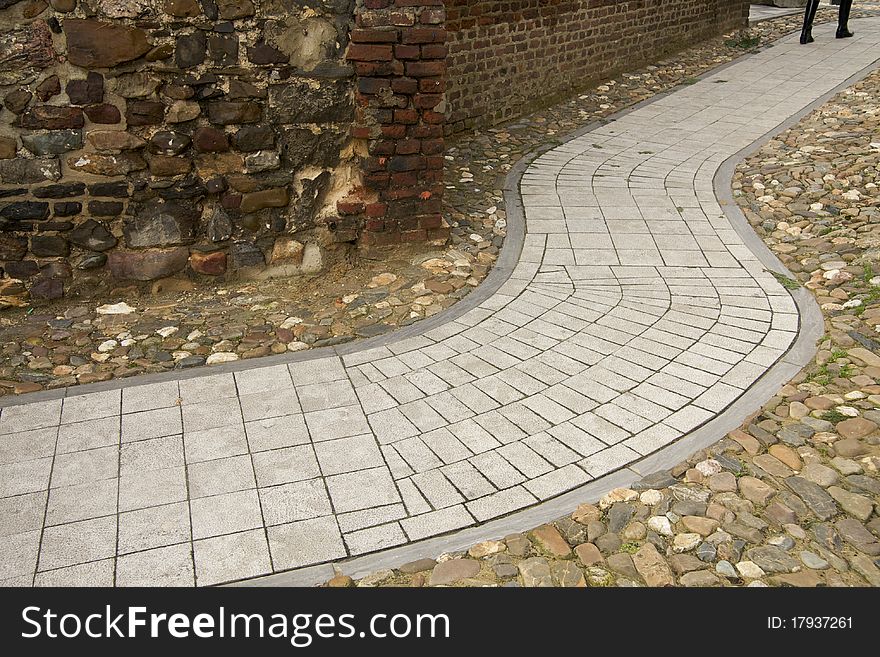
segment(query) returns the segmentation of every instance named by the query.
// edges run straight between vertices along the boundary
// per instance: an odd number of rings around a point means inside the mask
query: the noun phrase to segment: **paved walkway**
[[[154,383],[9,406],[0,413],[0,575],[4,584],[204,585],[237,580],[368,553],[481,523],[556,496],[663,448],[719,414],[785,353],[797,335],[798,315],[791,296],[763,267],[726,220],[713,191],[712,180],[722,162],[875,60],[880,43],[880,18],[855,21],[856,39],[833,40],[830,26],[817,27],[817,44],[805,49],[790,39],[548,152],[532,164],[520,182],[527,230],[521,255],[509,279],[476,307],[422,335],[339,356]]]

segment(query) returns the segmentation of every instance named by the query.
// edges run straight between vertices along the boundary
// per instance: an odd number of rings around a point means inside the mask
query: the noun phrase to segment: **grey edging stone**
[[[795,8],[787,9],[786,7],[786,11],[781,11],[777,14],[765,16],[753,19],[749,18],[749,28],[760,23],[781,18],[797,15],[803,13],[803,8]],[[778,8],[781,10],[784,8]]]
[[[355,578],[422,558],[434,558],[442,553],[462,550],[482,541],[501,538],[512,533],[523,532],[568,513],[579,504],[596,500],[615,488],[626,487],[650,474],[673,467],[697,451],[711,445],[741,424],[812,360],[817,342],[824,332],[824,318],[812,294],[803,287],[790,292],[799,310],[798,336],[787,352],[738,398],[719,414],[664,448],[556,497],[492,521],[405,545],[333,563],[326,563],[238,582],[232,586],[312,586],[321,584],[340,572]],[[754,231],[734,200],[731,185],[736,166],[744,159],[759,150],[775,136],[797,124],[800,120],[835,96],[872,72],[880,62],[879,58],[778,125],[750,145],[727,159],[719,168],[713,180],[715,195],[724,213],[745,244],[768,270],[792,277],[791,273],[771,251]],[[518,258],[524,236],[524,213],[519,193],[519,179],[535,158],[553,147],[539,148],[520,159],[508,175],[504,189],[510,233],[520,239],[516,253]],[[668,92],[655,96],[601,121],[591,123],[561,140],[564,144],[596,128],[667,96]],[[704,73],[700,78],[708,77],[752,55],[747,55]],[[506,241],[499,263],[508,255]]]

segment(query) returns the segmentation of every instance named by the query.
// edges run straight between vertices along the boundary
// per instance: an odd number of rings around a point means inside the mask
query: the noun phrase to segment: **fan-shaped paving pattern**
[[[876,55],[880,20],[859,20],[856,39],[834,41],[824,26],[815,46],[804,50],[791,39],[544,153],[533,162],[520,180],[527,234],[511,277],[475,307],[415,337],[390,340],[383,346],[308,360],[96,392],[5,407],[0,415],[0,542],[4,583],[209,584],[248,578],[387,548],[481,523],[563,493],[664,447],[721,413],[784,355],[798,333],[799,318],[792,298],[749,250],[726,218],[713,191],[713,178],[722,162],[872,62]]]

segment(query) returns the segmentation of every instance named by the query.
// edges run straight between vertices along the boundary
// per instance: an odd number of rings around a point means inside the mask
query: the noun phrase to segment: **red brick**
[[[419,140],[411,140],[400,140],[396,142],[396,154],[403,155],[407,155],[416,154],[422,152],[422,142]]]
[[[419,113],[415,110],[394,110],[394,122],[401,124],[416,124],[419,120]]]
[[[363,62],[386,61],[390,61],[393,57],[393,47],[388,45],[357,44],[353,43],[349,45],[347,53],[347,60]]]
[[[423,78],[419,80],[419,91],[430,93],[443,93],[446,89],[446,83],[444,80],[436,78]]]
[[[420,85],[418,80],[410,78],[397,78],[391,82],[391,88],[395,93],[407,95],[411,95],[416,94],[419,90]]]
[[[365,94],[376,94],[391,88],[391,81],[387,78],[359,77],[358,82],[358,91]]]
[[[415,61],[415,62],[405,62],[405,74],[412,77],[423,77],[440,76],[444,74],[446,70],[446,61]]]
[[[441,228],[443,221],[442,215],[438,214],[433,215],[426,215],[419,218],[419,223],[421,228],[426,229]]]
[[[427,241],[427,231],[423,229],[418,229],[416,230],[401,232],[400,237],[401,241],[405,243],[414,243]]]
[[[403,139],[407,133],[407,129],[405,125],[390,124],[392,125],[385,125],[381,127],[381,132],[384,137],[395,139]]]
[[[412,44],[415,43],[419,44],[432,43],[444,43],[446,40],[446,30],[441,28],[412,28],[403,30],[402,29],[400,42]]]
[[[413,99],[414,106],[420,109],[433,109],[442,102],[443,98],[442,94],[417,94]]]
[[[358,200],[350,200],[344,199],[337,202],[337,211],[342,215],[356,215],[364,213],[365,209],[365,202]]]
[[[447,34],[450,98],[449,134],[490,124],[524,113],[535,100],[570,95],[624,70],[633,70],[667,55],[671,49],[746,27],[750,3],[746,0],[654,0],[650,2],[615,2],[611,0],[555,0],[548,2],[533,0],[502,2],[495,0],[447,0],[445,22],[440,7],[423,8],[419,16],[420,28],[430,24],[445,27]],[[441,55],[442,42],[423,47],[422,61]]]
[[[384,217],[386,213],[388,208],[387,204],[383,203],[370,203],[366,205],[365,212],[367,216],[372,218],[379,217]]]
[[[421,152],[426,155],[434,155],[443,153],[445,144],[443,139],[432,139],[430,140],[423,140],[421,143]]]
[[[358,28],[351,31],[350,36],[352,42],[357,43],[396,43],[398,40],[398,31],[395,29],[372,29]]]
[[[412,156],[396,156],[389,158],[388,165],[388,170],[392,172],[403,172],[414,171],[426,168],[426,158],[419,156],[410,155]]]
[[[394,56],[399,59],[408,60],[418,60],[421,56],[421,47],[414,45],[396,45],[394,48]]]
[[[427,59],[445,59],[448,55],[449,50],[447,46],[442,44],[430,44],[421,46],[421,57]]]

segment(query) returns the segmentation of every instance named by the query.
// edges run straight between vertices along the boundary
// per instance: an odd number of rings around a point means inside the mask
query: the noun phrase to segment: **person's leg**
[[[845,38],[852,37],[853,33],[848,28],[848,22],[852,5],[852,0],[841,0],[839,9],[838,30],[837,28],[836,38]]]
[[[806,44],[814,42],[811,31],[818,8],[820,0],[808,0],[807,4],[805,8],[804,23],[800,39],[800,44]]]

